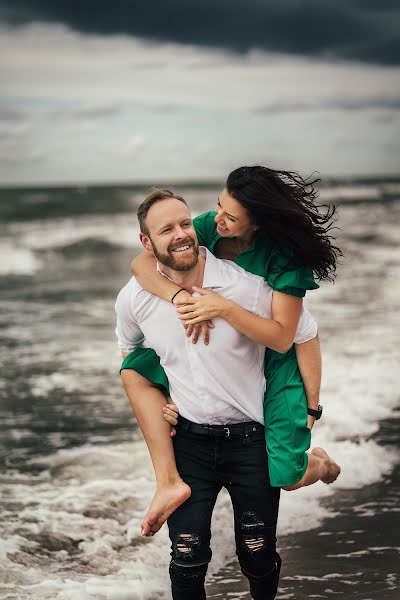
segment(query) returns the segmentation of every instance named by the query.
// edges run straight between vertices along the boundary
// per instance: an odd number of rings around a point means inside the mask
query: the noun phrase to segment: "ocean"
[[[0,594],[1,600],[153,600],[170,598],[168,573],[169,547],[166,526],[150,540],[140,536],[140,524],[155,487],[148,454],[117,375],[120,359],[116,341],[114,303],[118,291],[130,277],[130,260],[140,249],[135,210],[149,188],[138,186],[100,186],[47,189],[1,189],[0,194]],[[299,491],[282,493],[279,523],[279,546],[284,562],[278,599],[329,598],[335,595],[363,600],[398,599],[400,475],[399,446],[400,394],[398,388],[400,348],[400,177],[364,180],[330,180],[320,187],[320,199],[338,204],[337,240],[345,253],[334,285],[324,283],[320,290],[308,293],[305,303],[318,320],[324,364],[321,401],[325,414],[313,431],[313,446],[323,446],[342,465],[342,475],[332,487],[319,483]],[[249,599],[248,591],[234,560],[232,513],[228,496],[221,492],[213,517],[213,559],[209,569],[208,590],[209,598]],[[214,207],[220,187],[212,183],[172,186],[190,202],[194,215]]]

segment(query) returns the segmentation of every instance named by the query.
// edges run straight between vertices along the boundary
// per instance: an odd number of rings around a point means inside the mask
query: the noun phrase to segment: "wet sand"
[[[400,464],[384,481],[356,490],[341,490],[323,502],[338,515],[327,520],[317,529],[279,537],[279,548],[283,561],[279,591],[277,600],[291,599],[302,600],[310,598],[329,599],[335,596],[363,600],[400,600],[399,574],[400,554]],[[232,562],[209,581],[207,598],[250,599],[247,582],[241,575],[236,562]],[[399,419],[384,422],[375,439],[381,444],[398,446]]]

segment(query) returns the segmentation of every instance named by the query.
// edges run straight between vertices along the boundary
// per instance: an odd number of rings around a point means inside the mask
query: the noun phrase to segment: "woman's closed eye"
[[[232,216],[227,213],[225,213],[227,218],[232,222],[239,222],[237,221],[239,220]],[[217,201],[217,205],[222,211],[223,209],[221,205],[219,199]]]

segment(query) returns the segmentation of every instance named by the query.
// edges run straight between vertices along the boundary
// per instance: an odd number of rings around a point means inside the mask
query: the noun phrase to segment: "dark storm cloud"
[[[115,0],[111,2],[88,0],[2,0],[0,6],[0,19],[9,25],[20,25],[37,21],[64,24],[80,32],[105,35],[120,34],[132,35],[153,40],[198,44],[205,46],[227,49],[242,53],[254,48],[269,51],[342,60],[353,60],[391,65],[400,64],[400,8],[397,0],[189,0],[149,0],[142,2],[131,0]]]

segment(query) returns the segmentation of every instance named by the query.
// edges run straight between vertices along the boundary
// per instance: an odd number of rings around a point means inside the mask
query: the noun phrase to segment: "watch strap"
[[[307,414],[316,418],[316,420],[320,419],[322,415],[323,407],[320,405],[319,404],[317,409],[308,408],[307,412],[309,413]]]

